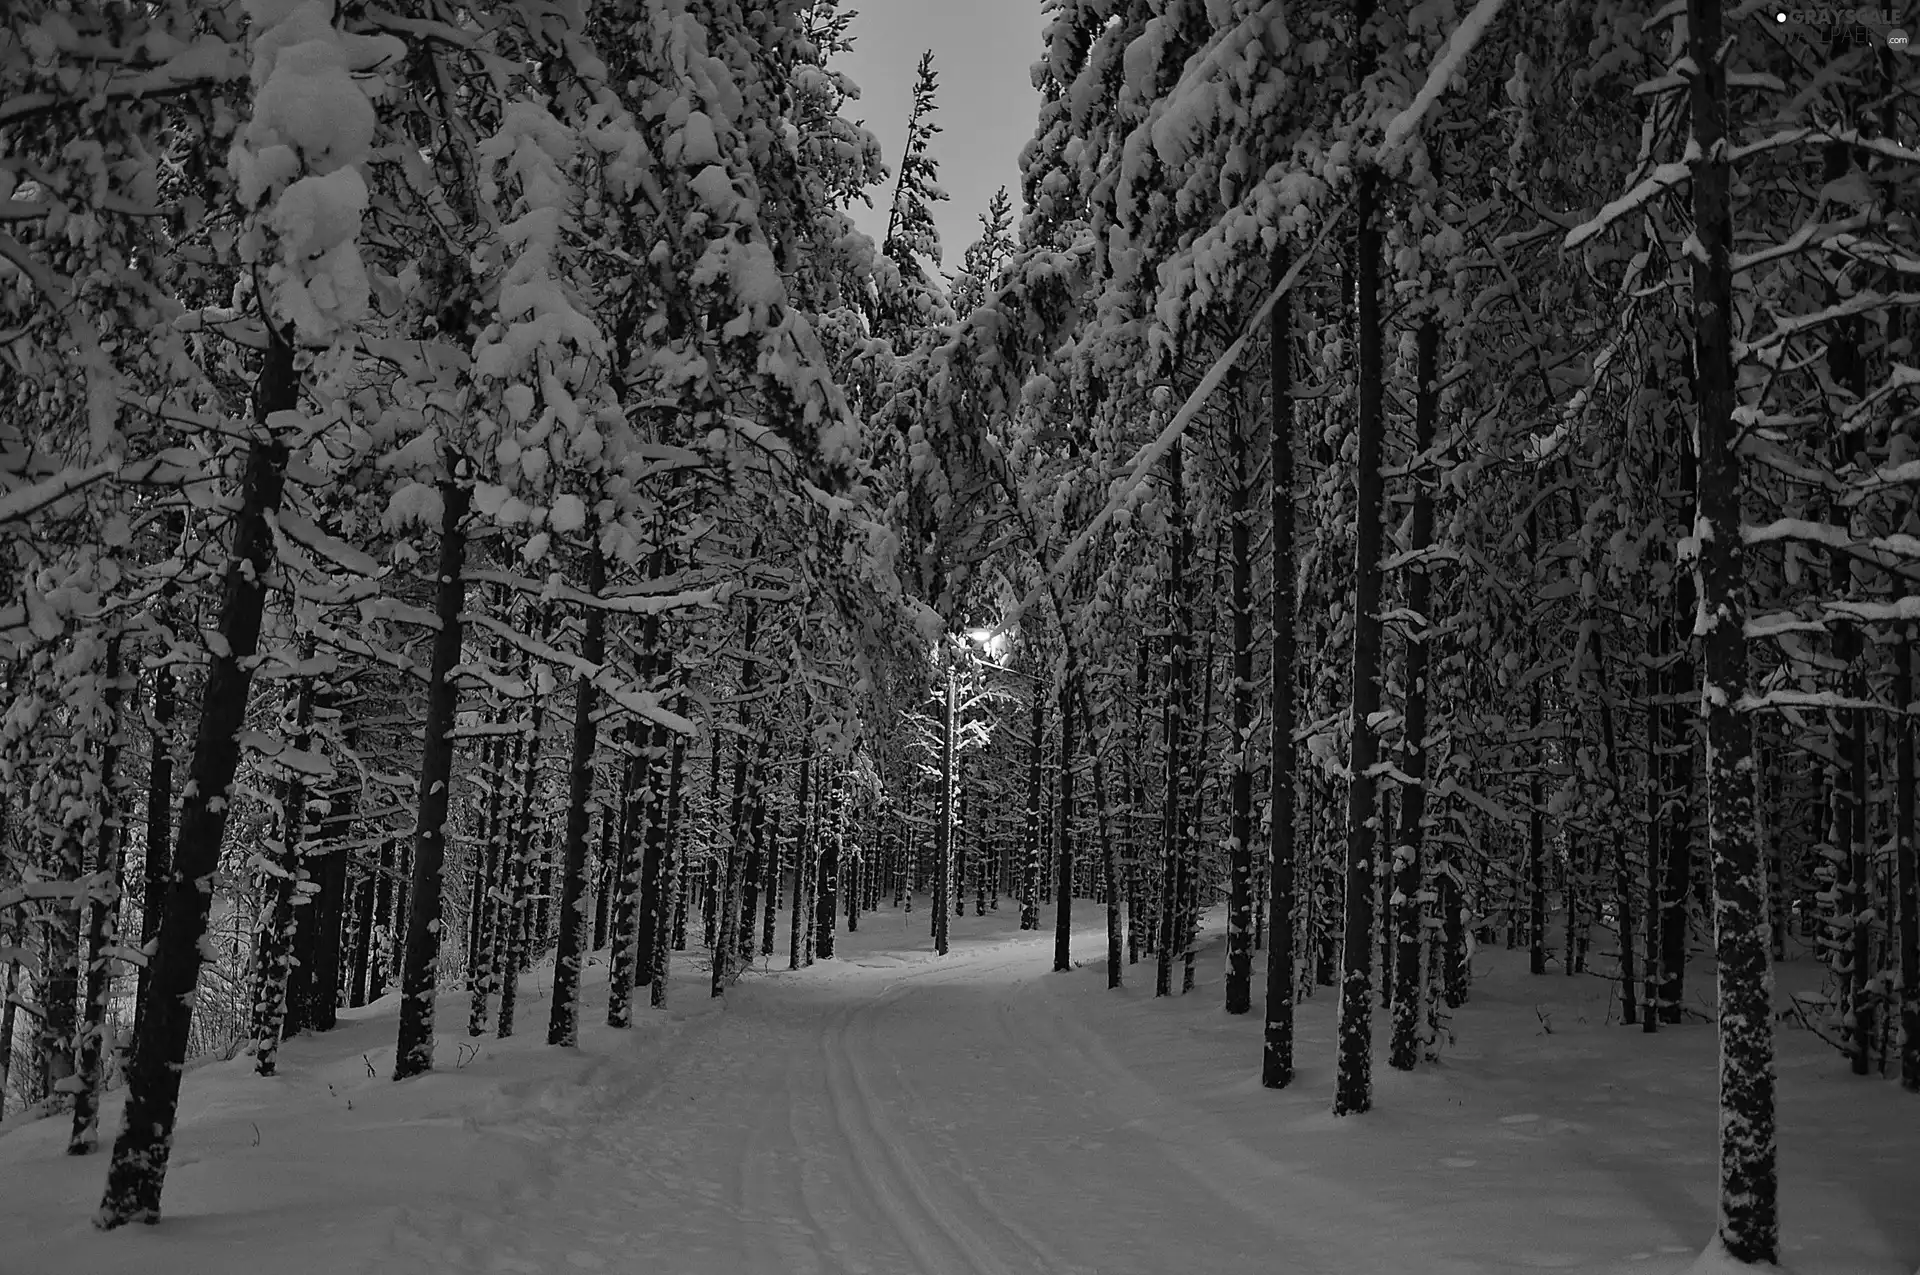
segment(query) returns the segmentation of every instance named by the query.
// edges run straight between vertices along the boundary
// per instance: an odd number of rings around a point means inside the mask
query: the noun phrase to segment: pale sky
[[[1040,99],[1031,84],[1029,67],[1040,56],[1041,0],[847,0],[843,7],[859,13],[850,29],[854,47],[835,64],[861,87],[861,99],[847,105],[846,116],[863,122],[881,140],[890,172],[898,168],[917,61],[924,50],[932,48],[938,85],[936,122],[943,128],[932,144],[949,200],[932,209],[942,237],[942,272],[954,270],[979,232],[978,214],[984,212],[995,189],[1004,184],[1011,196],[1016,227],[1022,209],[1017,156],[1034,129]],[[856,204],[852,216],[877,242],[884,235],[892,182],[873,192],[874,209]]]

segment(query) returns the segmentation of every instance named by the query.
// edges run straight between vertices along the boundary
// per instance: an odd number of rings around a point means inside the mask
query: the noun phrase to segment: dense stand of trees
[[[923,908],[936,952],[968,905],[1038,928],[1051,898],[1059,970],[1078,899],[1105,905],[1109,986],[1151,961],[1157,994],[1188,990],[1213,905],[1225,903],[1226,1012],[1251,1013],[1264,949],[1264,1085],[1293,1083],[1295,1001],[1338,989],[1337,1113],[1370,1109],[1376,1006],[1390,1006],[1389,1065],[1413,1069],[1443,1047],[1480,943],[1527,949],[1533,973],[1612,979],[1621,1022],[1648,1033],[1707,1019],[1721,1041],[1723,1244],[1743,1262],[1777,1253],[1770,1062],[1776,1017],[1829,1037],[1853,1072],[1920,1084],[1912,701],[1916,490],[1912,67],[1868,27],[1734,19],[1719,2],[1281,6],[1269,0],[1068,0],[1049,11],[1018,226],[1003,191],[951,280],[939,277],[937,75],[922,58],[905,149],[890,177],[872,136],[846,119],[848,16],[829,0],[750,5],[613,0],[562,17],[539,6],[26,3],[9,8],[0,49],[0,770],[0,1099],[72,1110],[74,1152],[90,1151],[109,1071],[129,1088],[100,1223],[157,1217],[183,1061],[244,1044],[269,1075],[281,1040],[397,990],[396,1080],[427,1070],[446,992],[460,988],[470,1034],[515,1032],[517,974],[552,956],[551,1045],[577,1040],[580,986],[604,952],[612,1026],[665,999],[674,955],[698,947],[715,996],[755,962],[813,963],[873,908]],[[1829,966],[1823,992],[1772,1003],[1769,964],[1810,952]],[[847,207],[892,190],[883,243],[853,232]]]

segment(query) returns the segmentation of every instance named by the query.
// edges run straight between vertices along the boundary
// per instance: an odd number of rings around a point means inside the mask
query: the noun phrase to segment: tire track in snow
[[[965,1196],[961,1208],[995,1227],[1003,1237],[1002,1251],[1020,1254],[1015,1269],[1042,1275],[1094,1275],[1093,1269],[1071,1262],[996,1201],[967,1163],[968,1159],[956,1142],[942,1131],[932,1130],[906,1138],[896,1135],[890,1139],[906,1156],[915,1158],[914,1142],[923,1138],[932,1140],[947,1152],[938,1175],[958,1185],[948,1193]],[[1021,958],[984,964],[975,959],[928,972],[925,982],[964,983],[985,974],[993,974],[1033,959],[1032,953],[1023,953]],[[927,1110],[926,1105],[896,1058],[892,1072],[908,1101],[900,1105],[908,1110]],[[863,1022],[867,1054],[876,1058],[884,1051],[878,1044],[878,1032],[870,1021]],[[868,1008],[867,1020],[899,999],[899,995],[889,992]],[[884,1107],[872,1099],[869,1085],[869,1108],[877,1113]]]
[[[948,965],[929,965],[898,978],[876,996],[843,1010],[822,1037],[822,1055],[834,1120],[874,1201],[882,1208],[920,1267],[917,1275],[1023,1275],[1027,1272],[1059,1272],[1062,1268],[1048,1266],[1009,1229],[1004,1234],[1027,1252],[1012,1266],[965,1219],[968,1211],[940,1198],[906,1141],[890,1130],[870,1082],[858,1063],[859,1025],[923,981],[972,976],[1010,964],[1005,959],[984,968],[977,958]]]
[[[1056,1058],[1075,1057],[1121,1125],[1164,1146],[1166,1158],[1211,1195],[1248,1217],[1288,1247],[1288,1271],[1342,1275],[1361,1270],[1401,1270],[1409,1251],[1420,1251],[1422,1275],[1484,1275],[1485,1266],[1444,1256],[1446,1236],[1432,1234],[1406,1212],[1278,1162],[1238,1138],[1216,1119],[1145,1080],[1063,1004],[1056,992],[1036,981],[1032,986],[1043,1006],[1032,995],[1013,998],[1014,1014],[1025,1032]]]
[[[802,1157],[794,1129],[794,1051],[777,1044],[788,1060],[779,1067],[779,1084],[764,1086],[768,1098],[762,1103],[743,1148],[738,1177],[741,1216],[753,1251],[751,1271],[780,1275],[824,1275],[828,1268],[822,1245],[822,1229],[805,1197],[805,1174],[801,1169]]]

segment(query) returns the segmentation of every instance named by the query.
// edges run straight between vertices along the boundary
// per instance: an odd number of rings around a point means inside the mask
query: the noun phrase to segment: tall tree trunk
[[[394,1079],[406,1079],[432,1069],[435,997],[441,940],[442,876],[455,744],[452,738],[459,698],[453,678],[462,647],[461,613],[465,598],[464,563],[466,538],[462,523],[472,499],[472,487],[451,481],[440,483],[442,510],[435,613],[438,625],[432,645],[411,880]]]
[[[935,952],[943,956],[949,953],[949,921],[948,903],[954,834],[956,782],[956,746],[959,714],[956,671],[949,650],[945,674],[943,708],[941,720],[940,786],[933,840],[934,855],[931,920],[932,936]]]
[[[376,881],[374,875],[363,868],[363,876],[354,884],[353,903],[355,922],[352,939],[348,997],[348,1006],[358,1008],[367,1004],[368,977],[371,952],[371,941],[375,918],[374,906]]]
[[[1091,756],[1098,831],[1101,845],[1101,876],[1107,920],[1107,985],[1109,990],[1122,987],[1124,954],[1122,926],[1122,881],[1118,845],[1111,826],[1110,795],[1105,759],[1107,732],[1093,720],[1092,710],[1087,704],[1083,685],[1081,695],[1082,710],[1085,715]]]
[[[1184,796],[1189,764],[1186,754],[1186,714],[1192,686],[1189,664],[1192,618],[1185,596],[1189,585],[1188,565],[1193,553],[1193,536],[1185,514],[1185,492],[1182,449],[1177,445],[1169,451],[1170,572],[1168,578],[1169,620],[1167,675],[1163,708],[1163,754],[1165,766],[1165,787],[1162,805],[1162,876],[1158,908],[1158,942],[1155,996],[1172,994],[1172,964],[1182,940],[1183,855],[1186,843],[1183,834]]]
[[[101,697],[106,729],[99,766],[101,811],[92,870],[103,879],[89,894],[85,985],[77,1052],[75,1105],[67,1152],[75,1155],[91,1153],[96,1147],[102,1058],[112,974],[111,948],[117,939],[117,919],[121,902],[124,847],[118,769],[120,745],[119,710],[121,695],[121,637],[117,633],[108,639],[105,656],[105,683]]]
[[[394,935],[390,920],[397,881],[398,835],[382,836],[376,862],[375,885],[372,914],[369,925],[378,941],[370,963],[367,998],[374,1002],[384,996],[392,975],[392,960],[394,952]]]
[[[749,704],[741,706],[741,732],[736,736],[733,759],[732,789],[717,907],[720,915],[720,930],[713,948],[711,996],[720,996],[733,977],[733,968],[740,944],[741,887],[744,853],[749,837],[751,802],[749,775],[753,762],[748,745],[757,743],[757,725],[750,702],[758,687],[758,666],[753,655],[757,639],[758,606],[749,599],[744,624],[740,694]]]
[[[1253,848],[1254,721],[1252,500],[1254,473],[1245,404],[1241,400],[1232,415],[1230,437],[1233,471],[1231,490],[1230,567],[1233,684],[1231,694],[1233,760],[1229,794],[1229,891],[1225,1009],[1230,1015],[1250,1012],[1254,915]]]
[[[156,1222],[171,1147],[194,996],[212,899],[212,884],[230,805],[230,790],[239,759],[238,732],[245,720],[266,591],[273,562],[271,520],[280,503],[288,448],[278,439],[264,434],[251,442],[233,522],[234,538],[224,578],[217,644],[213,643],[175,852],[162,888],[160,922],[150,965],[149,1012],[128,1067],[128,1098],[96,1224],[107,1230],[134,1220]],[[298,383],[291,344],[279,337],[270,343],[255,394],[256,421],[263,426],[273,413],[298,407]]]
[[[789,969],[799,969],[802,964],[802,954],[808,950],[803,918],[808,915],[805,882],[812,849],[809,815],[810,784],[813,765],[813,742],[811,728],[803,719],[801,726],[801,744],[795,795],[795,820],[794,889],[790,922]]]
[[[11,1080],[17,1010],[17,996],[20,962],[9,952],[0,963],[5,968],[4,983],[0,987],[0,1117],[6,1116],[6,1100]],[[24,936],[19,925],[17,911],[11,910],[0,917],[0,948],[16,949],[22,944]]]
[[[140,945],[146,960],[138,971],[134,1035],[137,1040],[146,1019],[153,948],[170,874],[170,831],[172,811],[173,738],[176,680],[171,664],[163,662],[155,671],[151,710],[149,778],[145,825],[145,857]],[[162,651],[163,661],[171,652]]]
[[[1920,881],[1916,881],[1915,798],[1915,730],[1913,718],[1912,637],[1910,628],[1903,630],[1895,649],[1894,699],[1901,712],[1897,720],[1896,783],[1896,868],[1898,899],[1898,961],[1900,972],[1899,1008],[1901,1024],[1901,1083],[1907,1090],[1920,1092]]]
[[[1378,757],[1378,732],[1372,720],[1380,705],[1382,559],[1383,541],[1383,325],[1379,293],[1378,173],[1369,166],[1358,173],[1355,199],[1358,418],[1356,424],[1356,553],[1352,653],[1350,773],[1341,996],[1338,1021],[1338,1057],[1334,1114],[1358,1114],[1371,1108],[1372,979],[1371,946],[1376,849],[1377,782],[1372,772]],[[1354,0],[1357,70],[1363,80],[1372,68],[1371,36],[1364,34],[1374,7],[1373,0]]]
[[[1058,705],[1060,729],[1059,796],[1057,821],[1058,849],[1055,889],[1056,914],[1053,971],[1068,972],[1072,967],[1070,952],[1074,865],[1072,830],[1074,811],[1074,777],[1073,773],[1074,721],[1072,697],[1080,679],[1063,607],[1061,617],[1063,668]]]
[[[764,878],[762,886],[764,914],[759,954],[770,960],[774,953],[780,885],[782,880],[783,862],[782,812],[776,804],[770,813],[764,856]]]
[[[520,751],[519,790],[511,831],[512,845],[511,863],[508,872],[508,897],[503,906],[505,934],[497,964],[500,999],[496,1039],[510,1038],[516,1030],[518,982],[531,941],[530,929],[532,912],[530,895],[533,883],[533,839],[535,835],[535,801],[539,785],[540,750],[545,718],[545,695],[531,695],[528,719]],[[553,614],[550,606],[540,607],[537,636],[544,645],[551,633]],[[522,655],[522,685],[533,687],[535,667],[531,657]]]
[[[609,954],[609,989],[607,1025],[616,1029],[632,1026],[632,987],[651,978],[652,908],[657,907],[658,863],[643,818],[656,776],[650,740],[661,728],[631,717],[627,724],[620,785],[618,872],[615,879]]]
[[[683,847],[682,804],[682,779],[684,770],[686,735],[674,731],[669,755],[662,835],[660,896],[663,901],[651,939],[652,968],[649,983],[650,1006],[658,1008],[665,1004],[671,951],[683,948],[685,939],[684,882],[687,874]],[[686,695],[683,688],[676,701],[675,712],[684,717],[686,711]],[[663,900],[677,896],[679,901],[670,919]]]
[[[1042,802],[1046,697],[1037,684],[1033,688],[1030,709],[1030,732],[1027,743],[1028,767],[1024,853],[1020,880],[1021,930],[1035,930],[1039,928],[1037,908],[1041,870],[1041,806]]]
[[[825,790],[826,812],[820,837],[822,848],[817,870],[817,893],[815,953],[822,960],[833,958],[837,912],[842,831],[841,827],[844,775],[838,762],[830,762],[830,780]]]
[[[1394,1069],[1411,1070],[1419,1060],[1425,985],[1420,973],[1425,934],[1423,839],[1427,791],[1427,734],[1430,609],[1432,596],[1431,563],[1413,562],[1405,586],[1404,605],[1416,630],[1408,634],[1404,662],[1404,723],[1400,770],[1409,780],[1400,795],[1393,896],[1395,939],[1393,1026],[1389,1062]],[[1407,549],[1413,555],[1425,554],[1433,537],[1433,491],[1423,472],[1437,432],[1439,321],[1431,315],[1424,320],[1416,335],[1416,398],[1414,458],[1410,466],[1414,494]]]
[[[1544,741],[1541,736],[1542,694],[1540,681],[1536,679],[1531,686],[1529,696],[1529,724],[1534,754],[1528,777],[1528,824],[1527,865],[1529,968],[1531,975],[1546,974],[1546,933],[1548,917],[1543,772],[1546,765]],[[1538,542],[1534,540],[1534,553],[1539,554]]]
[[[306,780],[300,771],[289,769],[282,788],[279,841],[270,864],[263,918],[256,943],[252,1031],[254,1038],[256,1073],[266,1078],[276,1074],[278,1047],[286,1027],[295,931],[303,920],[310,920],[311,900],[296,901],[297,886],[302,876],[302,849],[305,839],[307,796]],[[293,748],[304,754],[311,746],[312,678],[302,676],[296,694]],[[303,662],[313,656],[312,638],[302,643]]]
[[[1749,689],[1744,629],[1747,608],[1745,548],[1741,540],[1740,463],[1733,417],[1731,211],[1726,65],[1720,0],[1688,0],[1689,51],[1696,68],[1691,87],[1696,158],[1692,164],[1694,217],[1700,252],[1694,261],[1693,310],[1699,383],[1697,536],[1703,541],[1697,567],[1705,679],[1702,696],[1707,734],[1708,846],[1713,865],[1718,998],[1720,1115],[1719,1236],[1736,1262],[1758,1263],[1778,1261],[1774,1062],[1764,873],[1755,836],[1750,723],[1738,705]]]
[[[473,1038],[485,1034],[489,1022],[503,918],[503,885],[508,872],[511,842],[508,813],[505,808],[506,790],[525,739],[500,736],[489,751],[489,791],[486,804],[484,861],[474,891],[474,908],[477,914],[469,980],[470,1005],[468,1031]],[[504,649],[496,642],[496,664],[504,663]]]
[[[592,794],[597,733],[594,714],[597,696],[593,678],[605,661],[605,613],[595,604],[605,587],[605,564],[593,519],[586,525],[587,590],[593,601],[586,604],[580,648],[581,659],[593,669],[575,680],[575,706],[556,955],[547,1044],[572,1048],[578,1044],[578,995],[586,927],[589,923],[587,888],[589,840],[589,804]]]
[[[1262,1054],[1262,1085],[1271,1088],[1285,1088],[1293,1077],[1297,881],[1296,870],[1296,749],[1293,741],[1296,679],[1294,521],[1294,416],[1292,394],[1291,298],[1283,295],[1272,308],[1269,336],[1269,493],[1271,528],[1270,642],[1270,817],[1267,975]],[[1269,281],[1276,287],[1289,268],[1289,247],[1282,235],[1268,266]]]
[[[1699,690],[1690,637],[1696,612],[1696,585],[1692,572],[1677,574],[1668,648],[1674,654],[1668,667],[1667,686],[1670,701],[1667,769],[1670,801],[1664,828],[1667,834],[1661,884],[1661,962],[1660,1019],[1667,1024],[1682,1022],[1690,920],[1689,905],[1693,867],[1694,720],[1689,701],[1696,703]],[[1680,451],[1680,480],[1683,498],[1694,498],[1699,480],[1698,464],[1692,449],[1683,439]]]
[[[319,821],[309,869],[316,886],[310,905],[311,961],[305,982],[307,1000],[304,1018],[311,1031],[331,1031],[337,1026],[348,854],[345,848],[355,815],[359,790],[358,778],[337,775],[326,799],[327,814]],[[339,698],[337,690],[323,682],[316,692],[315,708],[331,712]],[[350,726],[345,743],[350,754],[356,748],[356,733]]]
[[[1634,873],[1619,821],[1624,818],[1627,778],[1621,760],[1603,635],[1604,625],[1596,618],[1593,633],[1594,689],[1598,705],[1605,772],[1607,776],[1612,855],[1615,877],[1616,930],[1618,946],[1618,971],[1625,1025],[1636,1023],[1635,912]]]

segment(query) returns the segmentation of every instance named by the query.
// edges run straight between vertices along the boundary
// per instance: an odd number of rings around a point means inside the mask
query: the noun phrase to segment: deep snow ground
[[[1405,1076],[1377,1064],[1378,1108],[1362,1118],[1330,1116],[1332,999],[1323,993],[1300,1008],[1299,1079],[1285,1092],[1257,1086],[1259,1020],[1222,1014],[1218,944],[1204,951],[1195,993],[1155,1002],[1149,965],[1129,967],[1127,989],[1105,991],[1099,910],[1085,904],[1075,974],[1051,975],[1051,931],[1021,935],[1010,912],[955,921],[955,953],[937,961],[924,938],[927,913],[883,910],[840,939],[840,959],[790,974],[782,956],[717,1002],[706,998],[695,953],[680,955],[668,1010],[638,1009],[633,1032],[603,1028],[604,968],[591,971],[579,1051],[545,1047],[545,974],[527,977],[514,1041],[441,1036],[434,1075],[392,1085],[393,1004],[353,1012],[335,1033],[288,1043],[277,1079],[254,1078],[247,1057],[190,1072],[162,1224],[101,1235],[88,1226],[105,1161],[62,1156],[64,1123],[47,1120],[0,1137],[0,1275],[170,1275],[643,1271],[651,1275],[1159,1275],[1184,1270],[1350,1274],[1563,1271],[1664,1274],[1685,1270],[1713,1230],[1713,1044],[1704,1023],[1652,1036],[1605,1022],[1608,986],[1596,978],[1529,977],[1509,953],[1481,952],[1473,1002],[1455,1015],[1442,1063]],[[1850,1078],[1838,1056],[1803,1031],[1781,1034],[1784,1213],[1788,1265],[1803,1275],[1904,1275],[1920,1254],[1920,1106],[1890,1082]],[[464,996],[448,997],[447,1018],[464,1027]]]

